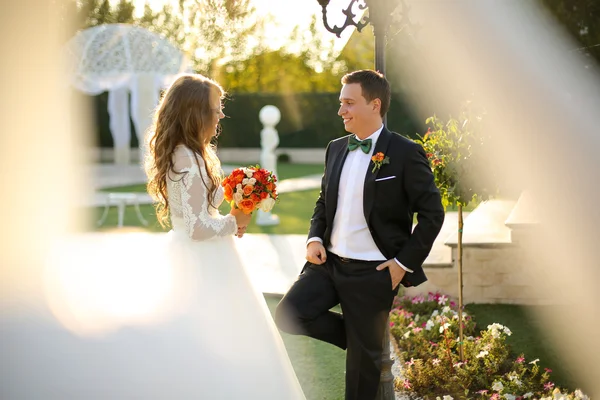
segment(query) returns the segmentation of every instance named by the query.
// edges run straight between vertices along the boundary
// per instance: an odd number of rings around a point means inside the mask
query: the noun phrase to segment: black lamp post
[[[375,38],[375,69],[384,75],[386,74],[385,67],[385,48],[387,31],[391,23],[391,15],[402,0],[351,0],[347,8],[341,11],[346,17],[344,25],[331,27],[327,20],[327,6],[331,0],[317,0],[322,8],[322,12],[323,22],[326,29],[334,34],[339,38],[343,30],[350,26],[354,26],[360,33],[363,28],[369,24],[372,26]],[[368,8],[368,16],[363,17],[361,20],[355,21],[356,14],[351,10],[356,2],[359,10],[363,10]],[[387,119],[384,115],[384,125],[387,125]]]
[[[385,54],[386,34],[391,23],[392,13],[402,0],[363,0],[365,4],[358,0],[351,0],[347,8],[341,11],[346,17],[344,25],[331,27],[327,20],[327,6],[330,0],[317,0],[322,8],[323,22],[326,29],[339,37],[343,30],[350,26],[354,26],[359,32],[370,23],[372,25],[375,38],[375,69],[385,76]],[[394,362],[390,354],[390,340],[389,324],[386,324],[386,328],[383,345],[382,364],[382,369],[379,389],[376,400],[391,400],[395,399],[394,387],[394,377],[391,371],[391,368]],[[356,22],[355,19],[356,15],[352,12],[353,5],[358,2],[357,7],[361,10],[368,8],[369,14]],[[383,120],[384,125],[387,125],[387,119],[385,114]],[[407,10],[404,6],[402,10]]]

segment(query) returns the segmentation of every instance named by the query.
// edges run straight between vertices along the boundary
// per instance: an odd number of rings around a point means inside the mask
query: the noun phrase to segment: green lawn
[[[345,352],[335,346],[307,337],[290,335],[285,333],[281,333],[285,345],[297,376],[306,396],[307,400],[344,400],[345,358]],[[264,297],[272,314],[280,298],[279,296],[269,295]]]
[[[280,219],[280,224],[276,226],[266,226],[262,227],[252,223],[247,230],[248,233],[289,234],[304,234],[308,232],[309,223],[319,191],[319,189],[280,194],[280,199],[271,213],[278,215]],[[154,232],[166,231],[158,223],[153,205],[141,205],[140,209],[145,219],[149,221],[149,226],[143,227],[137,219],[133,206],[126,207],[124,225],[137,227]],[[324,165],[314,164],[299,164],[279,163],[278,168],[278,179],[282,180],[317,174],[322,174]],[[116,207],[111,207],[106,220],[102,227],[97,228],[91,224],[89,230],[113,230],[117,225],[117,211]],[[132,185],[108,188],[101,190],[107,192],[146,192],[146,184]],[[105,207],[98,207],[94,210],[91,220],[95,221],[99,219]],[[224,202],[220,208],[222,214],[229,214],[230,206]],[[231,165],[242,165],[236,162]]]
[[[309,175],[322,174],[324,170],[324,165],[320,164],[301,164],[279,163],[277,166],[277,175],[278,180],[294,178],[305,176]],[[230,165],[236,165],[235,163]]]
[[[250,224],[247,231],[249,233],[288,234],[307,234],[316,199],[319,193],[319,189],[279,194],[279,201],[275,206],[272,213],[278,215],[280,219],[280,224],[275,226],[259,226],[254,223]],[[149,221],[149,226],[143,227],[138,220],[133,206],[126,207],[124,219],[124,225],[137,227],[154,232],[160,232],[165,231],[158,223],[153,205],[141,205],[140,210],[145,219]],[[93,226],[89,229],[98,230],[111,230],[117,227],[117,211],[116,207],[110,207],[106,222],[99,228]],[[98,207],[93,210],[92,220],[97,221],[104,211],[104,207]],[[227,214],[231,208],[225,201],[220,208],[221,214]],[[139,190],[130,190],[137,188],[146,189],[144,185],[128,187],[126,191],[141,191]]]
[[[485,330],[489,324],[496,322],[508,327],[513,333],[507,341],[515,358],[520,354],[524,354],[527,362],[540,358],[539,365],[552,369],[551,380],[559,386],[574,390],[581,386],[565,364],[558,353],[551,345],[548,338],[544,333],[544,327],[536,316],[535,309],[541,307],[553,307],[551,306],[538,306],[532,307],[516,305],[484,304],[470,304],[465,306],[467,312],[474,316],[478,330]]]

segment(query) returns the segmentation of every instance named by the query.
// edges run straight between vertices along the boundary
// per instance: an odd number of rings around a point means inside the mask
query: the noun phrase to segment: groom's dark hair
[[[383,117],[387,112],[389,108],[391,99],[391,89],[389,81],[380,72],[368,69],[364,69],[351,72],[343,76],[341,80],[341,84],[346,84],[359,83],[361,87],[363,97],[369,102],[377,98],[379,98],[381,102],[380,115]]]

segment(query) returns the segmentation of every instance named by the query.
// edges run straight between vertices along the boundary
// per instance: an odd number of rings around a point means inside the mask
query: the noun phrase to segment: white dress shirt
[[[337,200],[337,207],[334,219],[328,250],[341,257],[367,261],[385,261],[386,259],[375,243],[371,235],[365,218],[363,205],[364,181],[377,140],[384,125],[366,139],[371,139],[372,143],[370,151],[366,154],[359,148],[349,152],[342,169],[339,184]],[[306,243],[317,241],[322,242],[322,238],[312,237]],[[414,272],[402,265],[396,258],[395,260],[406,272]]]

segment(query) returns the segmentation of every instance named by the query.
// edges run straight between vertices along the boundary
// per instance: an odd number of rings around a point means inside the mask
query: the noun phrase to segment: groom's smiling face
[[[379,112],[381,101],[377,98],[369,102],[362,94],[362,89],[360,83],[349,83],[342,86],[340,97],[340,107],[337,114],[342,117],[346,131],[353,133],[361,139],[368,137],[380,128],[382,121]]]

